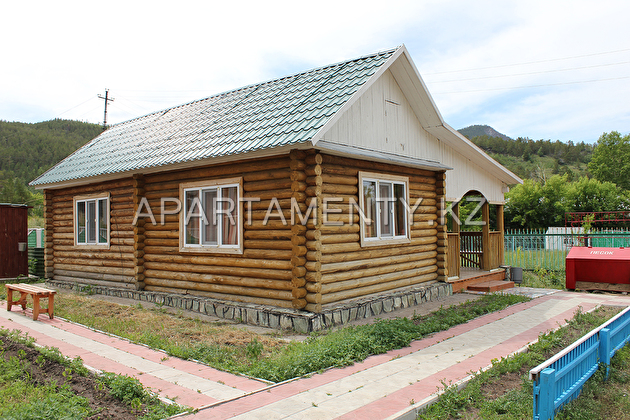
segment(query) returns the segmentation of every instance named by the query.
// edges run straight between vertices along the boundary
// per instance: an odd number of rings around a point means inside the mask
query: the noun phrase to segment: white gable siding
[[[323,134],[322,139],[328,142],[438,162],[454,168],[447,172],[446,195],[449,201],[461,199],[464,194],[471,190],[480,191],[491,203],[503,203],[502,182],[491,175],[487,174],[484,170],[425,130],[418,119],[391,72],[387,70],[338,120],[327,132]]]

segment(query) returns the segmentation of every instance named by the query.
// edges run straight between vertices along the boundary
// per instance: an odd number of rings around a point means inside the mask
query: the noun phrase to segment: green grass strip
[[[407,346],[414,340],[436,332],[442,331],[482,315],[500,310],[514,304],[530,300],[526,297],[513,295],[493,295],[484,295],[481,299],[446,308],[442,308],[426,316],[385,320],[380,320],[372,324],[342,328],[323,335],[313,335],[303,342],[293,342],[268,358],[260,360],[243,373],[276,382],[315,372],[328,368],[346,366],[365,359],[370,355],[382,353]]]

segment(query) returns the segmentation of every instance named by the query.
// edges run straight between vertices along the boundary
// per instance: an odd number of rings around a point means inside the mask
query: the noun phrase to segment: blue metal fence
[[[610,361],[613,355],[630,341],[630,306],[619,314],[586,335],[556,355],[530,371],[530,379],[534,380],[533,389],[533,419],[538,420],[553,419],[557,411],[564,405],[577,397],[580,393],[584,384],[598,368],[600,362],[610,366]]]

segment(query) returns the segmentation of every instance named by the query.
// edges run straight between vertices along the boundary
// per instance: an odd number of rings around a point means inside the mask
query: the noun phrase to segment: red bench
[[[7,310],[10,311],[13,305],[21,305],[24,311],[26,308],[26,299],[28,295],[31,295],[33,300],[33,320],[37,320],[39,313],[42,312],[47,313],[51,319],[53,319],[54,305],[54,296],[57,291],[46,289],[41,287],[23,283],[18,284],[6,284],[7,294]],[[48,308],[40,308],[40,298],[48,298]],[[13,292],[15,291],[20,292],[20,299],[13,302]]]

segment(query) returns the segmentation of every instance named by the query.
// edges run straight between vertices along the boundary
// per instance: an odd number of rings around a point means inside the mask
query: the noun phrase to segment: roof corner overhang
[[[322,140],[317,143],[316,148],[324,152],[339,156],[366,160],[383,163],[391,164],[435,171],[441,171],[452,170],[453,168],[436,161],[421,159],[369,149],[329,142]]]

